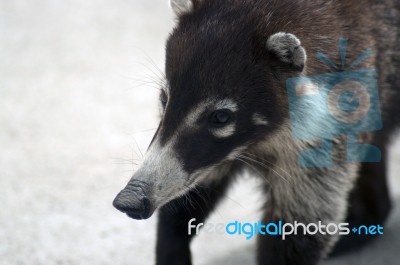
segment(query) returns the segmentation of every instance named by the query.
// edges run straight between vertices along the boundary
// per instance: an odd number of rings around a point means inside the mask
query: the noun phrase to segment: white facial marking
[[[252,117],[252,120],[255,125],[267,125],[268,123],[268,122],[265,117],[258,113],[254,113]]]
[[[205,102],[198,105],[190,111],[188,115],[186,116],[184,124],[189,127],[194,126],[194,125],[197,121],[200,115],[207,109],[208,104],[209,103]]]
[[[209,100],[203,102],[199,104],[191,110],[184,120],[184,123],[186,127],[193,127],[199,119],[200,115],[204,113],[207,109],[213,110],[224,109],[228,109],[233,112],[237,111],[238,109],[238,105],[233,100],[229,99],[224,99],[226,100],[217,101],[217,102]]]
[[[215,104],[215,108],[218,109],[228,109],[232,111],[233,112],[237,111],[238,109],[237,103],[230,99],[227,99],[219,101]]]
[[[150,148],[146,153],[144,157],[143,162],[139,169],[133,178],[140,180],[142,176],[143,180],[154,185],[154,191],[152,194],[155,203],[158,207],[164,204],[170,200],[177,197],[182,192],[182,187],[186,187],[188,174],[184,170],[181,163],[176,156],[172,148],[176,140],[176,137],[172,137],[162,148],[158,142],[154,142]]]
[[[235,133],[235,124],[229,124],[231,125],[223,126],[225,127],[211,129],[212,134],[216,137],[219,138],[225,138],[231,136]]]
[[[189,13],[193,8],[193,4],[191,0],[170,0],[169,3],[169,4],[171,8],[177,16],[181,15],[185,13]]]
[[[237,111],[238,107],[237,103],[230,99],[226,99],[218,101],[207,101],[200,104],[192,110],[186,118],[185,121],[186,126],[190,126],[193,127],[195,123],[198,119],[201,114],[208,109],[213,110],[228,109],[233,112]],[[236,128],[235,124],[231,124],[223,127],[211,129],[211,131],[215,137],[221,138],[225,138],[230,136],[234,134]]]

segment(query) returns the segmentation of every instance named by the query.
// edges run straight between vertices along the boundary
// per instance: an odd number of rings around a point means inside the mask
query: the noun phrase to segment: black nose
[[[131,181],[116,197],[113,202],[113,206],[117,209],[126,214],[130,217],[134,219],[147,219],[152,215],[153,211],[151,202],[148,196],[149,185],[143,182],[139,181]]]

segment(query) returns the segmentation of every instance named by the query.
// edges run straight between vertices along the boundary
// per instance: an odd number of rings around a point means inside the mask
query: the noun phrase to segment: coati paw
[[[269,52],[273,53],[281,62],[292,65],[296,70],[301,71],[303,70],[307,59],[306,51],[301,45],[300,40],[294,35],[290,33],[278,32],[269,37],[267,41],[266,46]]]

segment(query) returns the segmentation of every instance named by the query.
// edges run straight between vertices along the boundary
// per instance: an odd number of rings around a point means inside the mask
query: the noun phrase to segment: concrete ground
[[[115,195],[126,183],[135,167],[133,159],[138,159],[148,143],[157,124],[157,90],[154,85],[160,75],[157,68],[163,68],[164,42],[175,22],[165,0],[106,1],[54,0],[0,0],[0,188],[0,264],[14,265],[69,264],[152,264],[154,259],[155,228],[156,216],[144,221],[134,221],[112,208],[111,203]],[[393,145],[390,172],[395,208],[383,236],[363,251],[323,263],[331,265],[348,264],[370,265],[383,264],[390,265],[399,264],[398,253],[400,246],[400,181],[398,177],[400,156],[400,141]],[[192,244],[194,265],[229,264],[233,265],[254,264],[254,240],[247,241],[241,237],[202,233]],[[233,220],[254,221],[259,219],[260,193],[256,191],[257,181],[247,177],[237,183],[222,204],[210,219],[208,223],[225,223]]]

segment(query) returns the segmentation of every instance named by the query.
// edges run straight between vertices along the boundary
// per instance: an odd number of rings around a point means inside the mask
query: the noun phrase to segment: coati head
[[[145,219],[151,216],[154,210],[175,198],[182,195],[201,181],[213,170],[234,160],[236,155],[271,134],[280,126],[287,115],[282,84],[287,76],[300,74],[304,68],[306,60],[306,53],[299,40],[295,35],[261,28],[268,25],[267,16],[261,22],[259,17],[252,18],[247,16],[256,12],[250,4],[230,9],[226,9],[225,1],[171,0],[171,6],[179,19],[178,24],[169,38],[166,47],[166,76],[168,85],[162,89],[160,99],[163,111],[161,121],[148,150],[140,167],[126,186],[114,200],[114,206],[134,219]]]

